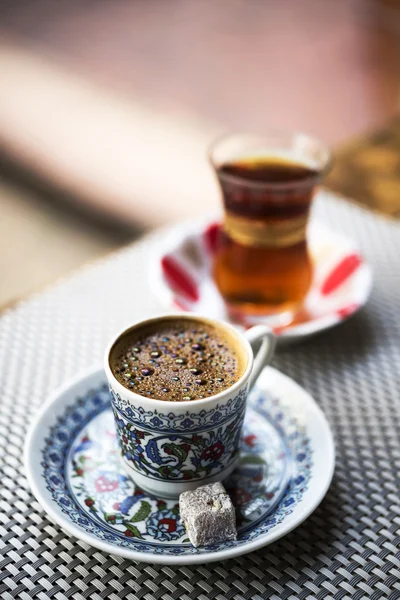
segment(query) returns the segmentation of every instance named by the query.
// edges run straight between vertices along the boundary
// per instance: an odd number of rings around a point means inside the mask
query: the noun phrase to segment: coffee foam
[[[232,386],[243,374],[247,365],[247,358],[239,336],[227,328],[215,326],[206,320],[191,318],[168,317],[131,328],[117,340],[110,352],[110,366],[115,377],[126,388],[146,397],[176,402],[200,399],[216,395]]]

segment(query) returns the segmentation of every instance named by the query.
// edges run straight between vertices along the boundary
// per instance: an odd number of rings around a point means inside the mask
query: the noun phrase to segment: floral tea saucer
[[[202,563],[230,558],[255,550],[283,536],[305,520],[317,506],[327,492],[334,471],[334,449],[331,431],[325,417],[310,395],[289,378],[269,366],[263,372],[248,402],[239,466],[225,485],[236,507],[238,540],[195,549],[190,543],[180,518],[177,501],[150,496],[135,485],[126,473],[120,461],[106,378],[101,369],[83,375],[58,390],[42,409],[31,429],[25,446],[25,467],[32,491],[47,514],[68,533],[103,551],[135,560],[153,563],[176,564]],[[214,449],[205,447],[201,459],[207,461]]]

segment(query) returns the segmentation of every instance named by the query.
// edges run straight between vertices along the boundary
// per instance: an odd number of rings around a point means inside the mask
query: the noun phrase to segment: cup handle
[[[276,338],[272,330],[268,327],[264,325],[257,325],[247,330],[244,334],[252,349],[254,356],[254,361],[252,371],[249,380],[249,391],[251,390],[264,367],[271,361],[274,354],[276,343]]]

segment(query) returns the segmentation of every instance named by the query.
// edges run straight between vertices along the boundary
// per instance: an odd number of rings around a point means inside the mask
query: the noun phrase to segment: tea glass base
[[[221,472],[212,476],[191,481],[180,481],[175,482],[149,479],[151,478],[138,472],[130,466],[126,459],[121,457],[122,463],[127,474],[141,490],[149,494],[158,498],[171,499],[178,499],[180,494],[186,491],[193,490],[203,485],[224,481],[235,469],[238,462],[238,458],[231,463],[228,467]]]
[[[246,324],[251,325],[259,324],[261,322],[272,328],[279,327],[284,327],[290,325],[294,319],[297,310],[284,310],[280,312],[269,312],[244,310],[236,306],[227,305],[227,309],[229,316],[234,322],[241,323],[245,322]]]

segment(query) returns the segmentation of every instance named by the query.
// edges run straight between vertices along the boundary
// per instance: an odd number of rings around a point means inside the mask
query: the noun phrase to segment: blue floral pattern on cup
[[[178,434],[160,435],[156,436],[146,430],[142,430],[115,413],[115,421],[122,455],[133,468],[151,478],[174,481],[187,480],[215,475],[227,468],[235,460],[238,450],[242,425],[244,408],[224,426],[189,435]]]
[[[113,417],[109,405],[109,394],[105,385],[75,400],[51,429],[42,451],[43,476],[54,501],[70,520],[89,533],[120,547],[133,547],[138,551],[153,554],[180,555],[215,551],[241,544],[257,538],[284,520],[301,500],[309,482],[312,466],[310,442],[297,422],[282,411],[278,400],[264,395],[254,396],[247,413],[241,445],[239,466],[225,484],[236,506],[239,536],[237,541],[226,542],[204,548],[193,548],[188,541],[179,514],[178,503],[173,500],[158,499],[145,493],[134,484],[121,467]]]
[[[140,429],[155,432],[163,432],[170,431],[171,433],[180,432],[186,433],[191,432],[198,432],[218,425],[222,425],[229,421],[233,417],[244,410],[247,394],[245,389],[241,390],[235,397],[209,410],[203,410],[199,413],[193,412],[189,410],[182,414],[174,414],[173,412],[165,413],[157,411],[147,411],[142,407],[134,407],[125,399],[123,399],[110,387],[111,398],[115,413],[117,413],[122,417]]]
[[[233,398],[210,409],[195,413],[188,410],[182,414],[169,412],[165,414],[156,410],[146,412],[142,406],[135,407],[124,400],[110,388],[112,405],[122,457],[126,460],[131,467],[148,478],[163,481],[186,481],[214,476],[230,467],[237,457],[248,389],[243,389]]]

